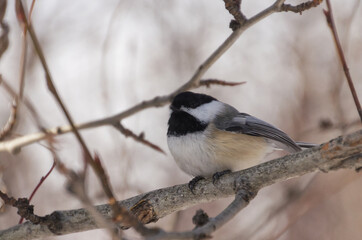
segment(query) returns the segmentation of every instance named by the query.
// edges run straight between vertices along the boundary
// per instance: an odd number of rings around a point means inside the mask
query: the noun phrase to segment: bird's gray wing
[[[296,152],[301,150],[301,148],[286,134],[282,131],[268,123],[250,115],[245,113],[239,113],[226,123],[223,122],[222,130],[241,133],[254,136],[264,137],[270,142],[276,145],[277,148],[281,148],[289,152]]]

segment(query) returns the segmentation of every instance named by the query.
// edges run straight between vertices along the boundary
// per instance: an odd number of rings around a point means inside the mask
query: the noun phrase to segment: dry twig
[[[338,35],[334,20],[332,11],[332,7],[329,0],[326,0],[327,6],[327,10],[324,10],[324,12],[326,19],[328,25],[331,31],[336,48],[338,55],[344,71],[349,87],[359,115],[362,123],[362,109],[352,80],[346,60],[343,51]]]
[[[0,59],[2,55],[6,50],[7,48],[9,43],[8,36],[9,31],[9,27],[7,23],[5,23],[3,19],[6,11],[7,1],[5,0],[0,0],[0,25],[1,29],[0,42]]]
[[[19,106],[23,97],[24,88],[25,80],[24,82],[25,76],[26,57],[27,47],[27,30],[26,25],[22,20],[26,18],[25,13],[21,7],[20,8],[18,2],[16,2],[16,14],[21,27],[23,29],[22,34],[22,47],[20,60],[19,91],[19,95],[13,95],[13,101],[11,107],[10,115],[7,122],[4,127],[0,131],[0,140],[1,140],[8,136],[14,128],[17,121],[18,112],[20,107]],[[3,23],[2,19],[5,13],[6,7],[6,1],[2,1],[0,4],[0,12],[1,10],[0,19],[2,28],[4,32],[0,39],[0,44],[2,47],[4,43],[7,48],[8,42],[7,36],[8,30],[7,24]],[[30,21],[31,15],[32,10],[34,6],[35,0],[33,0],[31,9],[30,10],[29,17],[28,21]],[[2,53],[6,48],[2,49],[0,46],[0,58]]]
[[[17,117],[18,102],[17,98],[14,98],[13,103],[12,101],[9,117],[5,125],[5,126],[0,129],[0,140],[5,139],[5,137],[7,137],[13,129],[15,125]],[[0,83],[1,85],[1,81]]]
[[[152,143],[144,138],[144,133],[137,135],[129,129],[125,128],[120,122],[116,122],[118,123],[115,123],[114,127],[127,137],[130,137],[136,141],[139,142],[143,143],[145,145],[150,147],[155,150],[164,154],[166,153],[160,147],[155,144]]]
[[[1,29],[0,44],[0,58],[2,55],[7,49],[9,42],[8,38],[9,30],[7,23],[5,23],[3,19],[5,14],[7,5],[7,1],[5,0],[0,0],[0,25]],[[5,126],[0,129],[0,140],[4,139],[11,132],[14,127],[16,121],[17,113],[17,99],[18,98],[14,97],[14,101],[12,102],[10,114],[8,120],[5,125]],[[0,79],[0,84],[2,83],[2,79]]]
[[[247,83],[245,82],[229,82],[221,80],[215,79],[207,79],[205,80],[201,80],[200,82],[200,86],[206,86],[208,88],[212,85],[229,86],[236,86],[241,85]]]
[[[35,194],[40,187],[50,174],[52,172],[56,165],[56,162],[54,158],[53,164],[49,170],[46,174],[45,176],[41,177],[40,181],[39,182],[34,189],[31,194],[28,201],[30,202],[28,203],[30,203]],[[21,217],[18,224],[21,224],[22,223],[24,218],[22,217]]]

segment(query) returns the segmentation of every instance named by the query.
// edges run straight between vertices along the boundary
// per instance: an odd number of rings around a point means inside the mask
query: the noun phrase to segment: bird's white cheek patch
[[[223,103],[214,100],[214,101],[202,105],[194,109],[186,108],[185,107],[181,107],[181,111],[182,110],[188,113],[196,118],[202,122],[207,123],[211,122],[223,109],[224,107]]]

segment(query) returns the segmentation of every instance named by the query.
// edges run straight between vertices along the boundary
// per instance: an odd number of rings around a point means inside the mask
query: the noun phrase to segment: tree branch
[[[143,223],[155,222],[159,219],[172,213],[200,203],[208,202],[234,195],[237,190],[256,193],[261,189],[272,184],[319,170],[323,172],[327,172],[331,170],[346,169],[354,169],[358,170],[362,168],[362,130],[354,133],[336,138],[325,144],[290,155],[285,156],[241,171],[228,174],[222,176],[217,184],[213,186],[212,179],[201,180],[194,190],[195,194],[191,193],[188,187],[188,184],[178,185],[145,193],[119,202],[120,205],[130,210]],[[75,209],[77,210],[57,211],[51,214],[56,214],[59,228],[57,234],[66,234],[99,228],[91,216],[85,209]],[[26,236],[31,239],[56,235],[46,227],[27,222],[0,232],[0,239],[7,240],[11,240],[22,239]],[[108,204],[96,206],[97,210],[107,218],[112,218],[111,208]]]
[[[328,25],[331,31],[335,45],[337,52],[347,80],[351,93],[357,109],[357,111],[360,117],[361,123],[362,121],[362,110],[361,105],[359,101],[358,96],[355,89],[352,78],[350,74],[347,62],[345,58],[343,50],[340,42],[335,24],[334,17],[333,19],[332,7],[329,0],[326,0],[328,10],[324,10],[324,12],[326,19]]]

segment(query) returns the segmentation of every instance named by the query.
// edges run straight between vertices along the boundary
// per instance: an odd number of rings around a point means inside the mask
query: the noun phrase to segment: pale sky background
[[[172,0],[137,1],[125,0],[89,1],[83,0],[71,1],[37,0],[33,14],[32,23],[41,43],[53,78],[61,96],[77,123],[102,118],[119,112],[144,100],[169,93],[190,79],[197,68],[232,32],[228,27],[231,17],[220,0]],[[250,113],[281,128],[296,140],[322,143],[343,133],[341,129],[323,131],[318,127],[321,120],[328,119],[334,124],[349,124],[359,119],[354,104],[337,59],[330,31],[327,27],[322,11],[323,5],[305,12],[301,15],[293,13],[276,13],[248,29],[203,77],[231,81],[247,81],[239,87],[224,87],[200,88],[195,91],[209,94],[234,106],[242,112]],[[99,153],[110,178],[118,198],[122,199],[155,189],[188,182],[191,178],[178,169],[167,148],[166,135],[169,110],[164,107],[144,111],[123,121],[124,125],[137,133],[144,132],[147,139],[160,146],[168,155],[163,155],[123,136],[111,127],[102,127],[81,132],[91,150]],[[350,239],[354,239],[362,233],[357,223],[362,222],[361,209],[362,194],[358,190],[362,179],[357,179],[338,192],[333,193],[328,201],[321,200],[314,208],[299,219],[280,239]],[[283,212],[267,221],[263,228],[259,225],[283,202],[291,189],[303,189],[314,175],[309,175],[298,181],[294,180],[263,189],[255,200],[232,221],[214,235],[216,239],[266,239],[276,235],[292,218],[292,212]],[[8,193],[16,198],[28,196],[39,180],[48,170],[52,163],[51,153],[39,143],[23,148],[19,155],[0,153],[0,165],[3,172],[2,180],[8,189]],[[347,21],[356,6],[356,0],[342,1],[332,0],[335,17],[357,92],[362,99],[362,11],[360,5],[351,24]],[[52,127],[66,124],[65,118],[46,87],[43,70],[29,43],[28,65],[26,74],[25,94],[32,102],[44,121],[45,127]],[[41,188],[33,200],[37,214],[44,215],[56,210],[70,209],[82,207],[81,203],[65,191],[65,178],[55,170]],[[14,1],[9,0],[5,19],[10,27],[10,45],[0,60],[0,75],[17,90],[21,44],[20,29],[14,14]],[[228,199],[196,207],[160,220],[157,224],[167,230],[187,230],[193,228],[191,218],[197,209],[201,207],[213,217],[231,201]],[[79,145],[70,133],[57,138],[58,153],[69,168],[77,170],[82,169],[82,159]],[[29,113],[23,109],[20,114],[20,122],[13,136],[39,131]],[[320,192],[354,173],[350,171],[342,171],[335,174],[318,175]],[[80,239],[102,239],[108,236],[102,229],[52,238],[57,240]],[[97,181],[90,173],[88,184],[89,195],[95,204],[107,202]],[[241,7],[248,18],[274,1],[244,1]],[[8,207],[4,213],[0,213],[0,230],[15,225],[18,220],[15,209]],[[1,88],[0,93],[0,126],[4,125],[9,114],[10,96]],[[329,220],[339,218],[341,225]],[[127,235],[134,236],[132,231],[126,231]],[[318,226],[320,231],[312,231]],[[349,127],[345,132],[353,131]]]

